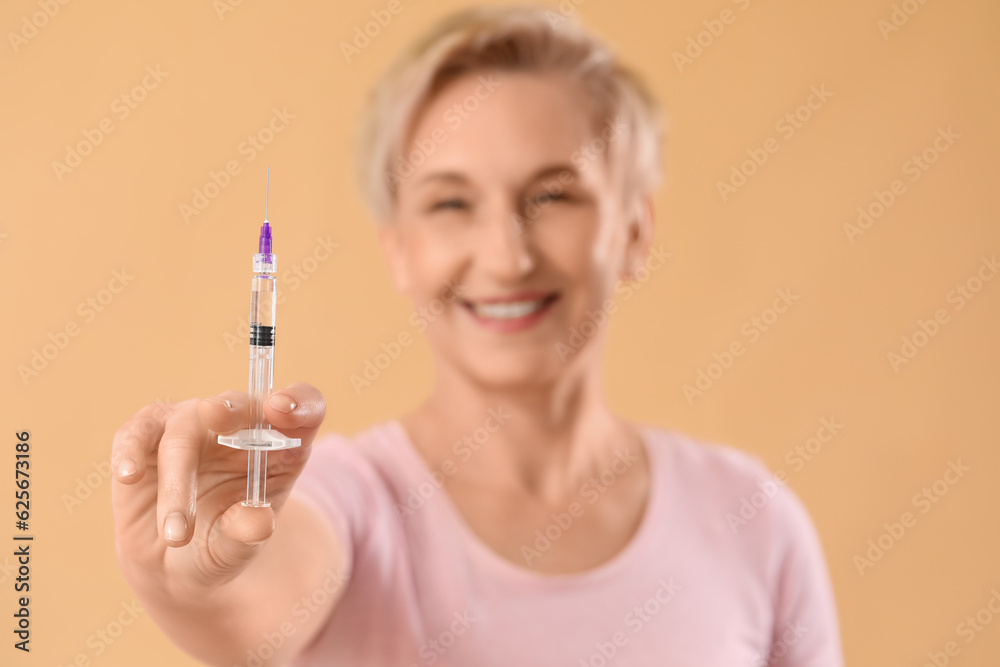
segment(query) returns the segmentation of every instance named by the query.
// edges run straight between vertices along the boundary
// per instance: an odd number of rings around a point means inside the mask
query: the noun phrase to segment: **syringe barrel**
[[[272,389],[273,371],[273,347],[257,346],[251,345],[250,351],[249,389],[250,397],[250,411],[248,428],[252,431],[252,442],[264,442],[263,432],[271,426],[264,415],[263,404]]]
[[[273,254],[261,255],[254,255],[254,268],[255,274],[252,279],[250,317],[250,354],[249,377],[250,411],[248,428],[253,432],[253,440],[260,443],[263,439],[261,431],[271,428],[263,412],[263,403],[270,394],[273,384],[273,365],[277,296],[276,279],[273,274],[276,269],[276,259]]]

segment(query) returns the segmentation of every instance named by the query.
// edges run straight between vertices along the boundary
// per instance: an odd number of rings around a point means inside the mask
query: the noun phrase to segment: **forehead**
[[[473,178],[515,178],[555,162],[571,162],[593,135],[592,106],[581,86],[562,74],[550,73],[543,74],[489,70],[468,73],[447,84],[426,104],[416,121],[403,157],[416,167],[415,173],[442,170],[462,171]]]

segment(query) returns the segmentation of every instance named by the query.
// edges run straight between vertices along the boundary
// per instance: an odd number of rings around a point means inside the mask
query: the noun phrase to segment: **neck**
[[[576,491],[584,481],[606,469],[621,451],[644,457],[637,435],[631,427],[613,414],[605,402],[598,363],[582,363],[570,368],[552,383],[511,386],[486,386],[457,369],[438,368],[434,388],[425,403],[401,420],[432,469],[438,469],[447,459],[456,464],[455,481],[517,490],[555,504]]]

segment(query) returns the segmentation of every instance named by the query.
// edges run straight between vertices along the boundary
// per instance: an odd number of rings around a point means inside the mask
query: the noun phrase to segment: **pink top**
[[[696,442],[673,431],[640,424],[653,475],[648,507],[632,540],[612,560],[583,573],[548,576],[502,558],[472,532],[444,490],[435,486],[430,470],[397,420],[375,425],[351,439],[336,434],[319,438],[293,493],[315,506],[349,547],[351,578],[343,597],[314,643],[293,663],[297,666],[418,667],[425,665],[467,665],[479,667],[637,667],[675,665],[684,667],[843,666],[834,598],[821,546],[806,509],[790,489],[778,483],[758,459],[726,445]],[[581,491],[577,515],[600,497],[591,487]],[[555,540],[563,528],[555,521],[545,531]],[[544,551],[544,541],[529,546]],[[331,583],[342,573],[330,571]]]

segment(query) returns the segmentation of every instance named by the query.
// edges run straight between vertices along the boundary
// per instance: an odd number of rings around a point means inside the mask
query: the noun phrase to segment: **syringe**
[[[267,219],[269,190],[269,167],[266,181],[265,216],[260,233],[257,253],[253,255],[253,274],[251,291],[249,389],[250,407],[248,428],[229,435],[219,435],[218,443],[231,447],[248,450],[247,496],[243,505],[257,507],[269,506],[266,497],[267,451],[299,447],[300,440],[287,437],[271,428],[264,414],[263,403],[270,395],[273,384],[273,372],[277,294],[276,279],[276,256],[272,251],[272,230]]]

